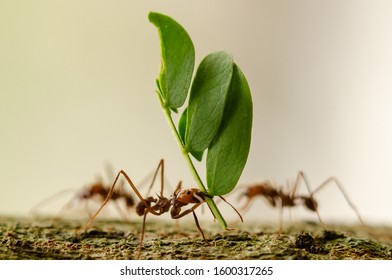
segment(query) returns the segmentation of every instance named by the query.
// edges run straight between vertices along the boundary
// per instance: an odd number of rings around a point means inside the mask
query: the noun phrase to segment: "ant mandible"
[[[202,236],[204,241],[208,244],[210,244],[205,237],[204,233],[200,226],[195,210],[197,208],[205,202],[205,197],[209,196],[197,188],[182,189],[182,182],[180,181],[170,198],[168,198],[163,195],[164,187],[164,160],[161,159],[156,170],[148,191],[150,191],[160,169],[161,185],[159,196],[158,193],[156,198],[147,195],[144,199],[134,184],[125,171],[121,170],[119,171],[111,188],[105,200],[94,216],[92,216],[86,225],[85,229],[89,228],[103,208],[111,198],[114,193],[114,189],[121,174],[124,177],[140,200],[135,207],[137,215],[143,216],[142,230],[141,231],[137,256],[139,258],[141,251],[144,238],[146,219],[148,213],[159,216],[170,211],[171,219],[179,219],[191,213],[192,213],[197,229]],[[240,213],[228,202],[224,198],[220,196],[223,201],[227,203],[235,210],[242,220]],[[187,209],[183,210],[181,209],[188,205],[194,205]]]
[[[350,207],[356,214],[362,225],[366,225],[365,224],[355,205],[352,203],[342,185],[335,177],[330,177],[327,179],[313,191],[311,190],[309,181],[303,171],[299,171],[296,180],[289,192],[285,192],[282,187],[272,183],[268,180],[254,185],[248,186],[245,192],[240,195],[239,199],[245,197],[247,200],[245,204],[242,208],[243,211],[247,210],[255,197],[260,196],[264,197],[272,207],[280,206],[280,224],[279,231],[281,232],[283,228],[283,209],[294,207],[301,204],[310,211],[316,212],[319,221],[324,227],[326,225],[321,218],[318,209],[318,204],[314,196],[319,191],[332,183],[334,183],[339,189]],[[303,181],[310,195],[298,195],[297,191],[300,185],[301,181]]]

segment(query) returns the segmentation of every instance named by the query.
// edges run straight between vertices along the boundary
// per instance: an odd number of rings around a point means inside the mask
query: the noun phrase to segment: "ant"
[[[243,212],[248,208],[255,197],[260,196],[264,197],[273,208],[280,204],[280,223],[279,232],[281,232],[283,228],[283,208],[291,208],[301,204],[307,209],[313,212],[316,212],[319,222],[326,228],[326,225],[321,218],[318,209],[318,204],[314,196],[318,192],[333,182],[338,187],[350,207],[356,214],[362,225],[366,225],[365,224],[354,204],[352,203],[340,182],[334,177],[330,177],[321,184],[315,190],[311,191],[310,184],[304,172],[299,171],[296,180],[290,191],[286,193],[280,185],[279,187],[267,180],[259,184],[248,186],[245,192],[240,195],[239,200],[243,197],[247,198],[247,201],[242,208]],[[302,180],[303,181],[310,195],[298,195],[297,191]]]
[[[110,186],[102,182],[102,180],[98,180],[90,185],[84,187],[80,190],[72,197],[70,201],[63,206],[58,215],[59,217],[64,211],[68,210],[75,205],[81,202],[85,202],[86,211],[90,217],[92,216],[88,208],[87,202],[90,200],[97,199],[101,202],[105,200],[109,193]],[[119,200],[123,199],[126,207],[128,210],[134,207],[135,203],[133,197],[128,193],[124,191],[124,182],[122,181],[118,184],[120,184],[119,189],[112,192],[110,199],[114,204],[117,211],[124,220],[128,220],[128,217],[121,208],[119,204]],[[70,190],[65,190],[54,195],[48,198],[41,202],[32,209],[31,212],[35,213],[35,209],[53,199],[54,197]],[[113,174],[112,169],[106,164],[106,169],[108,174]],[[109,176],[112,177],[112,175]]]
[[[134,184],[125,171],[120,170],[117,175],[112,186],[109,191],[105,200],[94,216],[92,216],[86,225],[85,229],[89,228],[105,205],[106,205],[114,193],[114,189],[121,174],[124,177],[140,200],[135,207],[137,215],[143,216],[142,230],[141,231],[137,256],[139,258],[141,251],[144,238],[146,219],[148,213],[159,216],[170,211],[171,219],[179,219],[191,213],[192,213],[197,229],[207,244],[210,244],[205,237],[204,233],[200,226],[195,210],[205,202],[205,197],[213,197],[203,192],[197,188],[182,188],[182,181],[180,181],[170,198],[168,198],[163,195],[164,187],[164,160],[161,159],[156,170],[148,191],[150,191],[160,170],[161,183],[160,192],[156,198],[148,195],[144,199]],[[231,206],[237,212],[242,222],[242,217],[238,211],[228,202],[221,196],[219,196],[222,200]],[[193,205],[190,208],[182,210],[182,208],[189,205]]]

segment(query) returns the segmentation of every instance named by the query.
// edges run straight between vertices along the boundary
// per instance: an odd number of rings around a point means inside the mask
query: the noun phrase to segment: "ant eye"
[[[188,189],[187,194],[188,195],[192,194],[191,193]]]

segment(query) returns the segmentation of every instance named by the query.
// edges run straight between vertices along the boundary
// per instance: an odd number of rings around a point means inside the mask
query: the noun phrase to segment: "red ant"
[[[208,244],[210,244],[207,240],[200,226],[195,210],[197,208],[205,202],[205,197],[212,197],[197,188],[182,189],[182,182],[180,181],[170,198],[168,198],[163,195],[164,187],[164,161],[162,158],[156,170],[151,184],[149,190],[149,192],[155,180],[159,170],[160,170],[161,184],[160,192],[156,198],[147,195],[147,197],[143,198],[130,178],[123,170],[119,171],[111,188],[105,200],[94,216],[92,216],[84,228],[87,229],[92,224],[99,213],[111,198],[114,193],[114,189],[118,180],[120,175],[123,175],[128,183],[140,200],[136,206],[136,212],[139,216],[143,216],[143,221],[137,256],[138,259],[141,252],[145,229],[146,218],[148,213],[158,216],[170,211],[171,219],[179,219],[191,213],[192,213],[197,229],[202,236],[204,241]],[[222,200],[230,205],[237,213],[242,221],[242,218],[239,212],[228,202],[224,198],[220,196]],[[188,205],[194,205],[187,209],[182,210],[183,207]]]
[[[72,200],[63,207],[64,210],[70,207],[75,204],[75,201],[82,201],[82,200],[86,201],[92,199],[97,198],[101,201],[105,200],[109,193],[109,186],[105,185],[100,182],[96,182],[80,191]],[[123,218],[123,219],[128,220],[128,215],[124,213],[119,204],[119,200],[124,200],[125,205],[128,210],[134,207],[135,203],[133,197],[122,189],[123,182],[121,182],[121,187],[117,190],[113,192],[110,199],[114,204],[115,207],[118,212]],[[90,212],[87,208],[88,213],[90,218],[91,216]]]
[[[316,212],[320,223],[324,226],[326,225],[321,218],[318,211],[318,204],[314,197],[316,193],[331,183],[334,183],[340,190],[350,207],[356,214],[360,222],[364,225],[365,224],[354,204],[352,203],[340,182],[335,177],[331,177],[326,180],[313,191],[311,191],[310,184],[304,172],[300,171],[294,184],[292,187],[290,192],[286,192],[279,187],[269,181],[265,181],[259,184],[248,186],[245,192],[243,192],[239,198],[246,197],[248,200],[242,209],[246,210],[255,197],[260,196],[265,197],[272,207],[276,207],[276,205],[280,205],[280,226],[279,231],[282,231],[283,225],[283,208],[285,207],[290,208],[301,204],[311,211]],[[297,190],[302,180],[304,182],[310,195],[297,195]]]
[[[97,181],[83,188],[75,194],[73,198],[67,203],[63,206],[58,215],[59,217],[65,211],[82,201],[85,202],[86,211],[90,217],[92,216],[88,208],[87,201],[94,199],[100,200],[100,202],[104,201],[107,197],[109,193],[110,186],[103,183],[102,180],[97,180]],[[114,202],[114,205],[119,214],[126,220],[128,220],[128,217],[121,208],[119,204],[119,200],[123,199],[126,207],[128,210],[134,207],[135,203],[133,197],[128,193],[124,191],[124,182],[121,180],[120,185],[118,190],[113,190],[113,191],[109,199]],[[45,203],[51,200],[56,196],[57,196],[69,190],[67,190],[56,194],[43,201],[34,207],[30,212],[35,212],[35,209]],[[113,172],[109,172],[109,166],[106,166],[108,174]]]

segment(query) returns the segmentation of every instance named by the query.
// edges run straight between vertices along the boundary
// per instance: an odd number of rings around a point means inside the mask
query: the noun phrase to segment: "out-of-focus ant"
[[[318,204],[314,196],[318,192],[327,186],[333,183],[338,187],[350,207],[356,214],[360,222],[365,225],[363,220],[354,204],[352,203],[342,185],[334,176],[327,179],[313,191],[311,190],[309,181],[303,171],[300,171],[297,176],[295,183],[291,186],[291,190],[287,192],[284,191],[282,186],[279,186],[269,181],[264,181],[258,184],[251,185],[239,196],[239,200],[244,197],[248,200],[242,208],[243,211],[247,210],[254,199],[259,196],[264,197],[272,207],[280,206],[280,224],[279,231],[282,231],[283,227],[283,209],[294,207],[298,205],[302,205],[309,210],[316,213],[320,222],[324,227],[326,225],[321,218],[318,209]],[[298,195],[297,192],[301,182],[303,181],[310,195]]]
[[[78,204],[83,203],[90,218],[92,215],[88,207],[88,201],[95,200],[101,203],[107,198],[111,185],[106,184],[100,179],[84,187],[78,191],[76,193],[61,209],[58,215],[56,216],[61,217],[63,213]],[[119,183],[119,188],[113,191],[110,197],[110,201],[112,202],[120,216],[125,220],[129,220],[129,210],[135,206],[134,200],[130,193],[126,192],[124,189],[124,180]],[[62,195],[70,190],[65,190],[54,195],[46,199],[35,206],[31,211],[34,214],[38,208],[52,200],[57,196]],[[114,176],[111,168],[106,164],[106,170],[110,178]],[[120,200],[123,200],[127,210],[124,214],[124,211],[119,204]]]
[[[156,198],[148,195],[144,199],[128,175],[122,170],[118,173],[112,186],[105,200],[94,216],[92,216],[86,225],[85,229],[89,228],[105,205],[106,205],[114,193],[114,189],[121,174],[124,177],[140,200],[136,206],[136,212],[139,216],[143,216],[142,230],[141,231],[137,258],[139,258],[142,247],[142,243],[144,238],[146,218],[148,213],[156,216],[160,216],[165,213],[170,211],[171,219],[179,219],[191,213],[192,213],[197,229],[202,236],[204,241],[209,244],[200,226],[195,210],[197,208],[205,202],[205,197],[210,197],[209,195],[204,193],[197,188],[182,189],[182,182],[180,181],[170,198],[165,197],[163,193],[164,189],[164,160],[162,159],[159,164],[154,175],[153,179],[148,191],[149,192],[156,178],[160,169],[161,184],[160,191]],[[228,202],[221,196],[220,197],[222,200],[230,205],[237,213],[242,221],[242,218],[239,212]],[[183,207],[187,206],[192,205],[191,207],[183,210]]]

